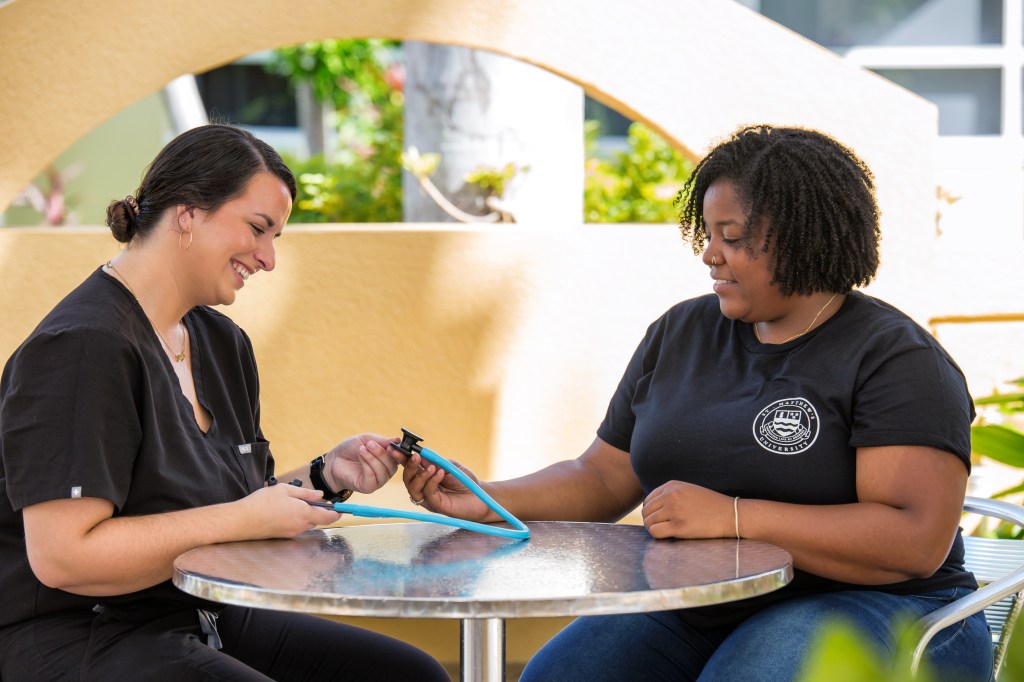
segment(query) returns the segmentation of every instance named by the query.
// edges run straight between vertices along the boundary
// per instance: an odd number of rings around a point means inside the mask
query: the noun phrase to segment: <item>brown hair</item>
[[[127,199],[111,201],[107,209],[106,223],[118,242],[127,243],[135,239],[145,239],[169,207],[183,205],[213,211],[244,192],[248,181],[259,172],[271,172],[287,186],[294,201],[297,190],[294,176],[275,149],[247,131],[227,124],[210,124],[191,129],[181,134],[165,146],[150,165],[134,197],[137,203],[137,212]]]

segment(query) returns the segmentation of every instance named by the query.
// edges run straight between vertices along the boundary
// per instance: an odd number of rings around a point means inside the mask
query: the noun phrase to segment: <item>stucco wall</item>
[[[670,304],[692,293],[710,290],[706,271],[671,226],[556,229],[427,227],[415,229],[399,226],[379,228],[291,226],[278,243],[278,269],[251,277],[236,303],[225,311],[251,334],[261,365],[265,429],[279,458],[297,463],[321,452],[355,428],[397,434],[403,425],[426,437],[431,448],[455,456],[489,476],[529,471],[546,461],[580,451],[590,442],[614,385],[647,325]],[[55,229],[0,229],[0,310],[6,323],[0,329],[0,354],[5,360],[47,310],[93,269],[116,253],[117,245],[103,228]],[[407,502],[400,492],[387,502]]]
[[[421,227],[291,226],[278,242],[278,268],[251,278],[233,306],[223,309],[251,335],[261,371],[263,428],[283,469],[309,460],[345,436],[365,429],[396,436],[403,425],[424,437],[428,446],[475,469],[483,478],[514,475],[581,452],[590,442],[625,364],[649,323],[674,301],[709,289],[708,273],[672,227],[468,228],[429,225]],[[6,359],[44,314],[68,291],[118,250],[105,228],[0,229],[0,358]],[[372,625],[423,644],[444,660],[458,660],[458,634],[451,624],[420,625],[376,620]],[[562,621],[542,620],[509,625],[509,660],[524,660]],[[398,478],[363,503],[413,509]]]
[[[857,150],[875,170],[887,236],[882,257],[893,263],[912,251],[914,260],[882,271],[877,285],[882,292],[897,291],[932,275],[934,256],[932,151],[937,129],[935,106],[878,77],[843,62],[839,57],[733,2],[701,2],[697,0],[588,0],[480,2],[473,0],[379,0],[311,0],[300,7],[269,0],[180,1],[154,4],[143,0],[95,0],[86,13],[74,0],[16,1],[0,6],[0,150],[0,208],[48,163],[88,130],[181,74],[201,72],[257,50],[327,37],[386,37],[478,47],[530,62],[581,85],[589,95],[649,124],[690,155],[699,155],[717,138],[746,123],[800,124],[829,132]],[[926,301],[916,302],[909,312],[920,319],[931,315]]]

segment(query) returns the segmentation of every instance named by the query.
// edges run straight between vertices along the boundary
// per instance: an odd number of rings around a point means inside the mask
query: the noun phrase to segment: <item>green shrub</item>
[[[317,101],[330,104],[336,109],[337,149],[328,150],[329,161],[320,156],[306,160],[286,159],[299,180],[299,192],[292,215],[293,222],[389,222],[402,221],[402,190],[401,157],[403,149],[404,79],[395,41],[382,40],[325,40],[277,49],[266,69],[289,78],[292,83],[307,83]],[[585,129],[587,157],[585,163],[584,220],[590,223],[675,223],[674,197],[693,169],[690,162],[644,124],[632,123],[628,135],[628,150],[603,159],[596,156],[597,122],[587,121]],[[497,169],[479,169],[476,181],[499,197],[511,175],[524,169],[513,165]]]
[[[675,196],[693,170],[693,164],[647,126],[638,122],[631,123],[628,133],[628,151],[616,152],[611,159],[602,159],[594,155],[599,128],[597,122],[587,121],[585,128],[587,155],[585,170],[584,213],[586,223],[674,223],[678,220],[674,203]]]
[[[979,455],[1012,467],[1024,469],[1024,434],[1010,425],[1015,418],[1024,414],[1024,376],[1009,383],[1015,387],[1011,392],[996,392],[989,396],[975,399],[975,404],[981,408],[988,408],[1007,418],[1005,423],[995,423],[985,418],[984,412],[977,425],[971,427],[972,451],[975,455]],[[991,534],[999,537],[1024,538],[1024,529],[1002,522]],[[992,495],[994,499],[1024,492],[1024,483],[1017,483]]]
[[[331,104],[336,109],[337,149],[329,150],[330,163],[320,155],[304,160],[286,159],[298,179],[299,191],[291,218],[294,222],[394,222],[402,220],[402,189],[401,162],[404,102],[401,69],[395,58],[396,42],[382,40],[327,40],[277,49],[267,69],[288,77],[292,83],[307,82],[318,102]]]

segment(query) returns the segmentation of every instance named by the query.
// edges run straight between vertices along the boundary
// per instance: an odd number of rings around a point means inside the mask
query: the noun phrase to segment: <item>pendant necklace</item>
[[[825,309],[831,304],[838,295],[837,291],[829,300],[818,312],[806,329],[782,341],[779,345],[783,344],[800,337],[809,332]],[[759,343],[764,343],[759,334],[756,323],[751,325]]]
[[[175,352],[148,315],[146,314],[147,319],[158,336],[163,343],[173,359],[177,362],[182,362],[186,359],[187,330],[179,319],[178,324],[182,329],[182,346],[180,352]],[[139,300],[133,289],[127,280],[119,270],[113,265],[112,261],[107,261],[106,266],[122,281],[138,302]]]

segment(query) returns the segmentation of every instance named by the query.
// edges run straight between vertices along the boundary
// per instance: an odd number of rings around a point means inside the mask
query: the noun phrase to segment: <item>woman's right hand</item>
[[[499,520],[496,515],[492,515],[488,506],[453,475],[432,463],[423,459],[419,453],[414,453],[404,465],[403,478],[411,501],[422,501],[422,506],[431,511],[462,519],[483,522]],[[475,482],[480,482],[473,472],[465,466],[452,461],[453,464]]]
[[[279,484],[263,487],[238,501],[247,522],[243,525],[245,536],[239,539],[289,538],[322,525],[328,525],[340,519],[341,513],[323,507],[313,506],[307,503],[322,501],[322,491],[286,484]]]
[[[135,516],[113,516],[115,506],[109,500],[91,497],[58,499],[27,506],[23,512],[26,548],[32,570],[44,585],[76,594],[94,596],[122,595],[144,589],[170,579],[173,574],[173,560],[182,553],[203,545],[234,541],[293,537],[318,526],[337,522],[341,514],[330,509],[312,506],[307,501],[322,501],[321,491],[282,484],[262,488],[239,500],[182,510]]]

